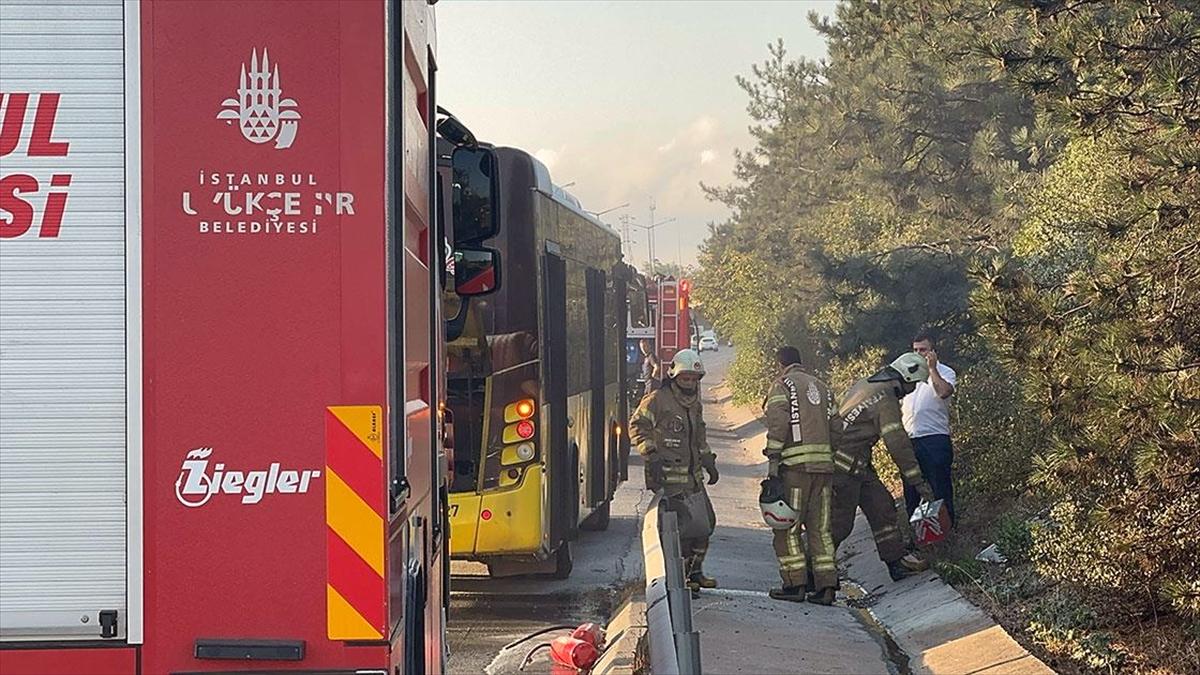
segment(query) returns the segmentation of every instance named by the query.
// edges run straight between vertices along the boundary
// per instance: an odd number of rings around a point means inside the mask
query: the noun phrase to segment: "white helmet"
[[[682,373],[688,372],[696,374],[702,378],[705,374],[705,369],[698,353],[691,349],[684,349],[675,353],[668,369],[668,376],[673,378]]]
[[[909,352],[897,357],[889,366],[867,379],[873,382],[879,382],[894,379],[900,379],[910,384],[914,384],[926,381],[929,376],[928,362],[925,358],[914,352]]]
[[[792,528],[796,524],[798,517],[797,512],[788,504],[783,483],[777,476],[771,476],[761,482],[759,502],[761,512],[764,522],[773,530],[784,530]]]

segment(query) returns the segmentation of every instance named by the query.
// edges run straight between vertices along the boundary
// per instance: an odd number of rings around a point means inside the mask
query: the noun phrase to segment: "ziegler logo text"
[[[302,494],[308,492],[313,480],[321,476],[321,470],[283,470],[278,462],[271,463],[267,469],[248,471],[227,469],[224,463],[215,463],[210,467],[209,457],[214,453],[211,447],[192,449],[183,460],[181,472],[175,483],[176,497],[185,507],[203,507],[215,494],[240,495],[242,504],[258,504],[267,494]]]

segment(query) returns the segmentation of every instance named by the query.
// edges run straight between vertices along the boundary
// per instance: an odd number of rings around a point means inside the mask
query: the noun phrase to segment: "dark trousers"
[[[894,497],[882,483],[873,468],[868,466],[857,475],[852,476],[841,472],[836,473],[833,480],[831,531],[835,550],[852,532],[857,510],[861,508],[871,528],[877,551],[881,560],[889,564],[903,557],[907,551],[903,536],[897,525],[897,511]]]
[[[912,445],[923,475],[931,487],[936,498],[944,500],[952,523],[956,522],[953,494],[952,467],[953,459],[953,447],[949,435],[931,435],[913,438]],[[904,488],[904,495],[907,513],[910,517],[920,503],[920,496],[916,489],[906,484]]]

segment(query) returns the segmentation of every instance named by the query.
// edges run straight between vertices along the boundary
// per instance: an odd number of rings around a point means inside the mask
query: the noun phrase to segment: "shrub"
[[[1029,561],[1033,542],[1030,525],[1024,518],[1013,514],[1005,514],[996,521],[992,529],[993,533],[992,538],[1001,554],[1005,556],[1010,564],[1021,564]]]

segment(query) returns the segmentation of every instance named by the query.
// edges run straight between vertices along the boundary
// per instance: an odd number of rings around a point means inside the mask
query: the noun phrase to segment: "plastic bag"
[[[945,539],[951,528],[951,521],[943,500],[939,499],[932,502],[921,503],[916,509],[910,518],[914,533],[914,538],[918,546],[928,545]]]
[[[681,539],[707,538],[712,534],[715,528],[715,513],[705,490],[702,488],[697,491],[674,496],[668,498],[668,510],[677,513],[679,535]]]

